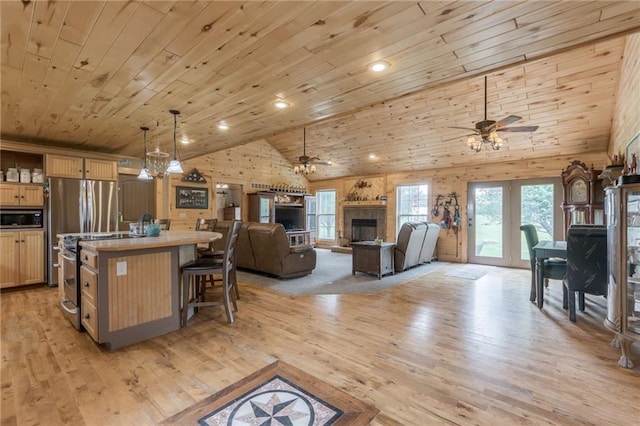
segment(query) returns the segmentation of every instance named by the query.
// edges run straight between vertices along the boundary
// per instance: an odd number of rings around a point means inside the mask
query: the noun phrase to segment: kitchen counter
[[[131,238],[109,239],[81,240],[79,244],[83,247],[97,252],[116,251],[139,250],[147,248],[166,247],[196,244],[213,242],[218,239],[222,238],[222,234],[217,232],[191,231],[162,231],[158,237],[137,237]],[[76,234],[81,236],[83,234]]]
[[[82,326],[96,342],[112,349],[136,343],[167,333],[179,330],[181,325],[181,267],[197,258],[197,244],[205,244],[222,238],[222,233],[199,231],[163,231],[159,237],[128,237],[128,233],[114,233],[99,239],[80,239],[79,266],[80,303],[79,312]],[[59,237],[84,237],[89,238],[89,234],[60,234]]]

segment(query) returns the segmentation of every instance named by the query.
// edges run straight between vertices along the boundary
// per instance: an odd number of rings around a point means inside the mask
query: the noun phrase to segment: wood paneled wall
[[[623,61],[621,66],[620,75],[620,81],[617,94],[613,125],[610,139],[609,150],[609,154],[620,153],[626,153],[626,149],[627,145],[636,134],[640,133],[640,34],[635,34],[626,37]]]
[[[247,208],[248,202],[246,194],[259,191],[251,187],[251,183],[273,184],[284,183],[290,185],[304,186],[309,188],[309,183],[305,177],[294,173],[293,168],[281,154],[265,141],[259,141],[185,161],[183,167],[186,173],[195,167],[207,180],[207,184],[197,184],[182,181],[182,176],[171,176],[167,181],[167,189],[157,193],[162,196],[158,208],[167,212],[167,216],[172,219],[171,229],[181,230],[194,229],[197,218],[215,218],[217,209],[222,206],[216,206],[216,183],[225,183],[242,185],[242,220],[248,220]],[[176,186],[206,187],[209,191],[209,202],[208,209],[179,209],[175,208]]]
[[[455,191],[459,196],[460,210],[463,221],[460,231],[456,237],[453,230],[442,230],[438,244],[437,253],[440,260],[456,262],[467,262],[467,184],[472,182],[525,179],[530,178],[556,177],[576,158],[567,156],[533,160],[525,160],[477,166],[427,170],[407,173],[393,174],[386,175],[386,187],[384,191],[388,198],[387,205],[387,233],[384,241],[396,241],[396,223],[395,219],[396,205],[396,186],[410,184],[425,183],[429,185],[431,194],[448,194]],[[351,186],[354,178],[314,182],[311,186],[312,192],[322,189],[336,189],[338,200],[342,200]],[[578,159],[597,168],[606,167],[608,158],[605,152],[598,153],[586,153]],[[343,219],[339,208],[336,223],[341,224]],[[379,176],[371,177],[361,176],[356,179],[379,179]]]

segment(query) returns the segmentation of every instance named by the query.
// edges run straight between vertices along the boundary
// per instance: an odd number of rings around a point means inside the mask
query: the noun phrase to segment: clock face
[[[578,179],[571,183],[570,187],[569,196],[569,201],[574,203],[579,202],[587,202],[587,186],[585,180]]]

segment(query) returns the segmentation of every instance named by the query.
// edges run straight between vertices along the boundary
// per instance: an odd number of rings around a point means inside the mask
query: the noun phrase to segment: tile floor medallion
[[[202,425],[239,425],[304,426],[317,426],[332,425],[344,413],[339,410],[279,376],[277,376],[247,393],[223,407],[199,419],[198,423]]]
[[[195,424],[211,426],[330,426],[362,426],[367,425],[380,412],[374,406],[330,385],[303,371],[280,361],[276,361],[239,381],[170,417],[163,421],[163,424]]]

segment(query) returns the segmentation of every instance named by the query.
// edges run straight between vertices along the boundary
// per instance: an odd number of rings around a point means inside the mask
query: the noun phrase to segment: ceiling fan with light
[[[498,121],[490,120],[487,119],[487,76],[485,76],[484,95],[484,120],[477,122],[474,129],[462,127],[449,127],[451,128],[467,130],[475,132],[467,136],[467,143],[470,148],[476,152],[479,152],[484,144],[490,145],[493,150],[499,150],[504,141],[499,137],[498,132],[533,132],[537,130],[539,126],[503,127],[522,119],[522,117],[514,115],[510,115]]]
[[[297,174],[301,173],[304,174],[311,174],[315,173],[316,169],[315,165],[330,165],[333,163],[330,161],[323,161],[316,157],[311,157],[306,155],[306,128],[303,128],[303,155],[298,157],[298,164],[294,168],[294,172]]]

